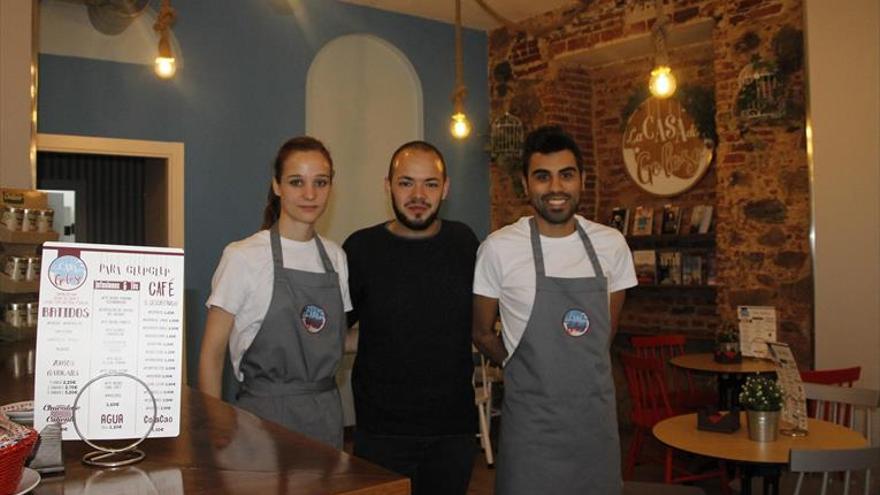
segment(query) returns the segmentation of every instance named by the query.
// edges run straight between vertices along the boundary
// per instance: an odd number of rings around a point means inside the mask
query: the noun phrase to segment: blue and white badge
[[[327,320],[326,313],[324,309],[316,305],[308,304],[303,309],[301,313],[301,320],[303,325],[308,332],[314,334],[320,332],[325,327]]]
[[[586,313],[580,309],[570,309],[565,314],[563,318],[563,326],[567,334],[573,337],[579,337],[585,335],[590,330],[590,322]]]

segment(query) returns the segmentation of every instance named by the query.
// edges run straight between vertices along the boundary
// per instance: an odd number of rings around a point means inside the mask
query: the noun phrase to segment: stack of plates
[[[16,423],[28,426],[33,426],[33,401],[23,401],[21,402],[12,403],[0,406],[0,412],[6,415],[12,421]]]

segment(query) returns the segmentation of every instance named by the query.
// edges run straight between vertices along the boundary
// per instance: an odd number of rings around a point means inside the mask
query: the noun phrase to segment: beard
[[[543,219],[552,224],[565,224],[574,216],[577,210],[577,200],[568,194],[557,194],[546,194],[532,199],[531,204],[536,211]],[[562,208],[558,209],[549,206],[549,201],[557,199],[565,199],[566,203]]]
[[[409,229],[415,231],[421,231],[425,230],[431,226],[437,218],[439,214],[439,209],[442,204],[442,200],[438,203],[437,207],[428,213],[427,215],[420,219],[409,219],[402,210],[398,207],[397,202],[392,199],[392,208],[397,221]],[[424,205],[429,205],[426,203],[420,203]]]

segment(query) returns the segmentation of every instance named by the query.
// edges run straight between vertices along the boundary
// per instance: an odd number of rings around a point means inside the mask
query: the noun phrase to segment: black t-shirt
[[[348,259],[350,293],[354,309],[349,322],[360,321],[358,350],[353,369],[352,382],[358,427],[375,434],[423,436],[474,433],[476,429],[476,413],[471,378],[474,368],[471,351],[472,287],[476,252],[479,242],[470,228],[459,222],[443,220],[440,231],[430,238],[412,239],[395,236],[382,224],[355,232],[342,244]]]

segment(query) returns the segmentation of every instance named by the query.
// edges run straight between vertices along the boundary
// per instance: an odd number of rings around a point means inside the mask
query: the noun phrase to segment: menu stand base
[[[89,452],[83,456],[82,461],[84,464],[96,467],[115,468],[135,464],[141,461],[145,458],[145,453],[138,449],[127,450],[114,452],[96,451]]]

